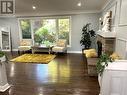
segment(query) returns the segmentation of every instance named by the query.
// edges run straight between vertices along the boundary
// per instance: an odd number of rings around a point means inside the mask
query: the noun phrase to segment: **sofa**
[[[87,64],[87,68],[88,76],[97,76],[98,75],[97,72],[96,68],[96,64],[98,60],[97,54],[95,49],[90,49],[88,50],[83,50],[83,55],[86,60]],[[90,50],[90,51],[89,52],[89,50]],[[90,56],[90,54],[91,54],[91,55]]]

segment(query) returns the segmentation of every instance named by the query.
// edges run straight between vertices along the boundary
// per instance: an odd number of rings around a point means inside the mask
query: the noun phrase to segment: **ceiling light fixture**
[[[32,6],[33,10],[35,10],[37,8],[34,6]]]
[[[81,2],[77,2],[79,3],[76,5],[80,7],[82,5]]]

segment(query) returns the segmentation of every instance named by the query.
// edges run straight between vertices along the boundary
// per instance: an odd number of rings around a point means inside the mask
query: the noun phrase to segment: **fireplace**
[[[109,55],[111,55],[115,50],[115,37],[105,37],[101,35],[98,34],[97,36],[97,40],[98,52],[98,57],[103,53],[105,53]]]

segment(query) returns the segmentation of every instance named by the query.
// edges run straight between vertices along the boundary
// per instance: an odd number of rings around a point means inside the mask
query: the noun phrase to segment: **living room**
[[[3,72],[1,70],[1,80],[5,80],[8,85],[7,87],[3,86],[0,86],[0,95],[66,95],[99,95],[99,93],[103,95],[111,95],[115,94],[120,95],[126,95],[126,89],[121,84],[121,87],[125,90],[121,92],[117,88],[117,84],[112,84],[111,88],[113,92],[108,90],[105,85],[101,86],[98,81],[97,72],[99,76],[100,72],[95,71],[95,69],[101,68],[97,67],[97,63],[101,57],[100,57],[103,53],[107,53],[110,57],[115,56],[114,61],[115,59],[124,61],[126,64],[127,54],[127,49],[126,22],[127,12],[126,7],[127,5],[126,0],[76,0],[65,0],[67,1],[57,0],[52,1],[46,0],[36,0],[38,1],[30,0],[11,0],[15,6],[9,7],[9,13],[2,8],[1,9],[0,20],[0,51],[6,55],[7,61],[3,62],[1,66],[5,64]],[[81,41],[85,32],[85,28],[87,32],[92,30],[95,36],[92,36],[82,43]],[[96,58],[91,57],[92,53],[90,54],[87,50],[90,49],[94,49]],[[106,64],[105,67],[101,66],[104,78],[104,71],[107,66]],[[116,82],[122,83],[118,80],[114,80],[113,83]],[[8,3],[3,2],[3,6]],[[103,82],[108,80],[102,80],[102,84],[104,84]],[[11,7],[14,11],[11,13]],[[7,38],[6,38],[2,35],[7,35]],[[85,47],[85,42],[88,47]],[[1,7],[2,7],[2,0],[1,1]],[[94,73],[96,75],[90,75]],[[125,94],[119,94],[123,92]],[[90,47],[89,44],[89,39],[90,41]]]

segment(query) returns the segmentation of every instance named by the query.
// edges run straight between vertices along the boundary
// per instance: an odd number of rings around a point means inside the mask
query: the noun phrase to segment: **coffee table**
[[[32,51],[32,55],[33,54],[36,52],[48,52],[50,54],[52,50],[52,46],[47,46],[49,47],[43,46],[33,46],[31,47]]]

